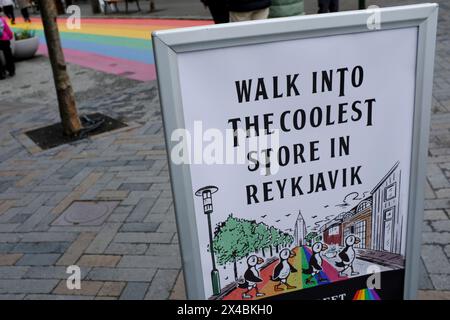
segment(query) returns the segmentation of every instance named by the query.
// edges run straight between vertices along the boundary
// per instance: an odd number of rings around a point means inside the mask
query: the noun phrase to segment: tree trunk
[[[234,261],[234,273],[235,281],[238,281],[238,277],[237,266],[237,261],[235,256]]]
[[[276,253],[279,253],[279,247],[277,244],[275,248],[276,248]]]
[[[154,12],[155,10],[155,4],[153,0],[150,0],[150,12]]]
[[[82,127],[78,114],[73,90],[68,73],[61,44],[57,23],[57,11],[54,1],[40,0],[39,2],[49,57],[52,68],[54,80],[57,96],[60,116],[64,134],[71,136],[75,136],[78,134]]]
[[[262,248],[262,254],[265,259],[265,248]]]
[[[273,246],[270,246],[270,256],[273,257]]]

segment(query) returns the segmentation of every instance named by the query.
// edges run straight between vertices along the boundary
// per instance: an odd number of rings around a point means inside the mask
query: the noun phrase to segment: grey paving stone
[[[99,233],[86,250],[86,253],[90,253],[92,254],[99,253],[103,253],[106,249],[111,241],[112,241],[121,225],[120,223],[107,223]]]
[[[154,277],[149,289],[145,297],[145,299],[153,300],[158,299],[166,299],[168,298],[173,287],[175,283],[177,277],[179,273],[179,270],[158,270]]]
[[[430,221],[424,221],[423,224],[422,231],[425,232],[433,232],[433,230],[429,222]]]
[[[124,223],[120,229],[121,232],[154,232],[159,228],[160,224],[158,223]],[[171,231],[173,232],[177,231],[175,230],[176,231]]]
[[[28,232],[33,231],[34,228],[46,217],[50,216],[50,211],[54,208],[44,206],[40,206],[35,209],[35,213],[34,211],[28,213],[32,213],[30,217],[16,229],[16,231],[21,232]],[[48,198],[49,197],[45,197],[41,199],[45,202]],[[26,214],[27,211],[22,212]]]
[[[25,254],[16,263],[17,266],[50,266],[54,264],[58,259],[60,256],[60,254]]]
[[[439,232],[450,232],[450,220],[444,220],[442,221],[435,221],[431,222],[433,229]]]
[[[434,289],[434,287],[430,278],[423,262],[422,257],[420,260],[419,287],[421,289],[430,290]]]
[[[31,293],[50,293],[60,280],[44,279],[46,280],[35,280],[23,279],[19,281],[15,280],[0,280],[0,293],[5,294],[17,294],[15,293],[21,294],[26,293],[24,294]]]
[[[423,243],[426,244],[439,244],[444,245],[450,243],[450,233],[448,232],[424,232],[422,235]]]
[[[445,209],[450,207],[450,199],[435,199],[433,200],[426,200],[425,203],[425,209]]]
[[[450,263],[446,255],[441,247],[436,245],[423,245],[422,248],[422,258],[425,265],[427,271],[432,274],[439,274],[443,273],[450,272]]]
[[[114,239],[114,242],[121,243],[170,243],[173,237],[174,233],[153,233],[131,232],[119,232]]]
[[[17,253],[64,253],[69,246],[70,246],[70,242],[28,242],[24,243],[18,243],[10,252]]]
[[[150,183],[122,183],[118,189],[119,190],[139,191],[144,191],[149,190],[152,184]]]
[[[119,268],[149,268],[168,269],[181,268],[181,260],[179,256],[130,256],[124,255],[118,265]]]
[[[450,290],[450,274],[446,273],[447,274],[431,274],[430,276],[435,288],[439,290],[446,290],[446,291]],[[447,272],[449,271],[447,268]]]
[[[122,268],[118,267],[116,268],[94,268],[88,273],[87,280],[112,281],[121,281],[136,282],[151,281],[157,269],[145,268]]]
[[[24,279],[66,279],[72,274],[67,272],[67,267],[57,266],[34,266],[29,268],[23,276]],[[87,275],[91,268],[81,267],[81,279],[85,279]]]
[[[149,286],[149,282],[129,282],[123,291],[120,297],[120,300],[140,300],[144,299],[146,293]]]
[[[25,296],[25,294],[0,294],[0,300],[23,300]]]
[[[150,211],[156,200],[156,198],[142,198],[138,203],[127,219],[128,222],[139,222],[143,221],[145,217]]]
[[[27,271],[28,271],[29,267],[19,266],[0,266],[0,279],[19,279],[23,277]]]
[[[148,247],[147,244],[140,244],[120,243],[111,243],[104,253],[108,254],[129,255],[139,255],[144,254],[147,250]]]
[[[21,238],[20,234],[16,233],[4,232],[6,233],[0,233],[0,243],[14,243],[19,242]]]
[[[447,220],[448,218],[444,210],[425,210],[424,215],[424,219],[427,220]]]
[[[25,296],[24,300],[94,300],[95,296],[79,295],[81,296],[75,295],[66,295],[46,294],[29,294]]]
[[[180,256],[180,249],[178,244],[150,244],[146,253],[146,255],[163,256]]]
[[[0,243],[0,254],[7,253],[8,253],[14,248],[15,244],[11,243]]]
[[[77,237],[77,233],[71,232],[33,232],[29,233],[25,233],[21,235],[21,242],[73,242]]]

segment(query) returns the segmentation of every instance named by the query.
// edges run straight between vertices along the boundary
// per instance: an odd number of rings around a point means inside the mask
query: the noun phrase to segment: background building
[[[323,241],[327,244],[331,245],[334,244],[338,245],[342,245],[343,240],[342,239],[342,215],[339,215],[324,225],[322,226],[321,231],[323,234]]]
[[[354,246],[357,248],[371,248],[372,226],[372,201],[371,197],[370,197],[363,200],[356,206],[344,215],[342,228],[343,230],[343,242],[348,235],[352,234],[358,237],[362,241]]]
[[[372,236],[372,249],[380,251],[385,251],[400,254],[404,251],[402,241],[403,229],[402,231],[403,222],[403,218],[400,214],[400,197],[399,193],[401,180],[401,172],[399,168],[399,163],[397,162],[381,181],[375,187],[371,192],[373,200],[373,213]]]

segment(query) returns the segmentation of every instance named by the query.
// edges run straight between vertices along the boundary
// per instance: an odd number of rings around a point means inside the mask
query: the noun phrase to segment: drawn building
[[[352,234],[359,238],[360,242],[354,246],[357,248],[371,248],[372,236],[372,198],[368,197],[360,202],[353,208],[348,212],[344,214],[343,219],[342,225],[343,235],[341,244],[344,245],[344,240],[348,235]]]
[[[331,245],[335,244],[337,245],[341,245],[343,241],[342,238],[342,220],[343,216],[339,215],[332,220],[323,225],[320,231],[322,232],[323,236],[323,241],[327,244]]]
[[[306,223],[302,215],[300,209],[299,212],[297,219],[295,223],[294,234],[294,238],[297,246],[301,246],[306,245],[305,236],[306,238]]]
[[[400,195],[401,173],[398,161],[376,186],[371,192],[373,200],[373,210],[372,239],[371,248],[374,250],[392,252],[391,253],[401,254],[404,250],[402,242],[402,235],[403,218],[400,214]]]

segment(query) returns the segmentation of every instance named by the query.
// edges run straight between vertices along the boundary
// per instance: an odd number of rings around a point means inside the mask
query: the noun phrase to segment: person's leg
[[[5,68],[11,76],[15,76],[15,67],[14,60],[11,49],[11,45],[10,41],[0,41],[0,50],[3,52],[5,60]]]
[[[0,59],[0,80],[1,80],[5,79],[6,73],[5,65],[3,63],[3,59]],[[2,54],[5,61],[6,64],[6,57],[5,59],[4,49],[6,41],[0,41],[0,54]]]
[[[10,19],[12,24],[15,24],[15,22],[14,7],[11,5],[7,6],[4,6],[4,11],[7,17]]]
[[[228,23],[230,18],[230,16],[228,10],[226,6],[222,1],[219,2],[211,1],[208,6],[215,23],[217,24],[224,23]]]
[[[338,12],[339,10],[339,0],[330,0],[329,8],[330,12]]]
[[[252,11],[251,20],[260,20],[267,19],[269,15],[269,8],[266,8],[264,9]]]
[[[5,68],[1,59],[0,60],[0,80],[1,80],[5,79],[6,73]],[[2,51],[0,48],[0,53],[1,55]]]
[[[251,20],[251,12],[236,12],[230,11],[229,15],[230,19],[230,22],[236,22],[247,21]]]
[[[23,8],[22,10],[21,8],[21,13],[23,17],[26,22],[31,22],[28,10],[28,8]]]
[[[327,13],[329,10],[329,1],[331,0],[318,0],[318,4],[319,8],[318,13]]]

